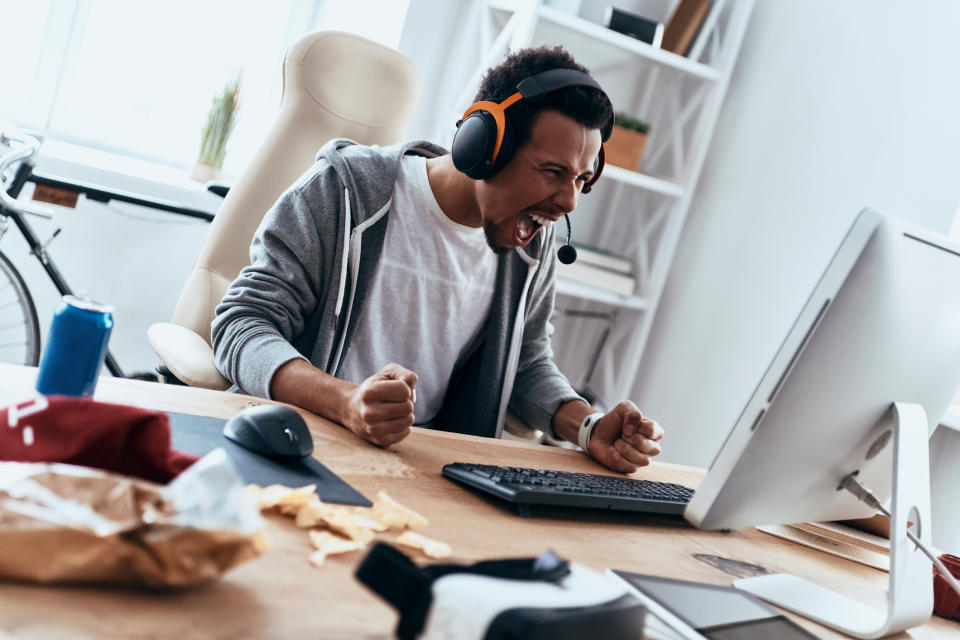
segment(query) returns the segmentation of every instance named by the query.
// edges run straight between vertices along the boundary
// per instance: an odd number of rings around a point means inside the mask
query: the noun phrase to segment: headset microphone
[[[558,249],[557,254],[559,261],[564,264],[571,264],[577,259],[577,249],[570,244],[572,230],[568,215],[565,215],[564,218],[566,222],[567,230],[565,244]]]

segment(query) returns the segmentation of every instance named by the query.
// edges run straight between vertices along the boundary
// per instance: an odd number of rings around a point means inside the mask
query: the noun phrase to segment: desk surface
[[[533,556],[550,547],[563,557],[600,570],[612,568],[728,585],[744,570],[743,563],[758,565],[769,571],[794,573],[878,608],[885,604],[887,574],[752,530],[725,533],[696,531],[681,520],[613,513],[557,512],[522,519],[500,502],[465,490],[441,477],[441,467],[452,460],[594,472],[601,470],[579,452],[416,429],[405,441],[386,450],[367,445],[342,428],[315,416],[308,416],[319,459],[364,494],[372,497],[381,488],[430,519],[424,534],[452,543],[455,562],[469,562],[500,557]],[[195,589],[158,594],[134,590],[24,585],[0,582],[0,636],[18,638],[210,638],[391,637],[397,620],[393,610],[358,584],[351,575],[362,553],[330,558],[322,568],[314,568],[306,562],[310,549],[306,534],[288,519],[267,517],[265,533],[271,548],[265,555],[234,570],[215,583]],[[260,399],[238,395],[103,377],[95,394],[98,400],[225,418]],[[31,394],[35,370],[0,364],[0,407]],[[702,470],[657,462],[636,476],[697,486]],[[960,636],[960,626],[934,616],[929,623],[901,637],[943,638]],[[792,615],[805,628],[822,637],[840,637],[826,628]]]

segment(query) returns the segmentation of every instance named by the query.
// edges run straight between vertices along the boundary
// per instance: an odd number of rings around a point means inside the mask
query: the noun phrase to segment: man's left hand
[[[602,464],[613,470],[624,473],[632,473],[639,468],[649,464],[652,457],[658,455],[661,450],[659,442],[663,435],[663,430],[657,422],[643,416],[637,406],[632,401],[623,401],[602,417],[594,427],[588,449],[589,455]]]

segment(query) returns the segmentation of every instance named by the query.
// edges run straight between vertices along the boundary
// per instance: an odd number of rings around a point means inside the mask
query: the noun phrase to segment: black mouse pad
[[[226,438],[222,433],[226,420],[167,411],[170,420],[173,448],[197,456],[203,456],[219,446],[224,449],[245,482],[262,486],[277,484],[294,487],[316,484],[316,492],[322,500],[328,502],[371,507],[371,502],[311,456],[290,462],[281,462],[246,449]]]

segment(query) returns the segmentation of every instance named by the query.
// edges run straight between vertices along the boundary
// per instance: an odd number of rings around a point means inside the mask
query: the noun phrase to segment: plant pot
[[[611,136],[604,145],[605,163],[615,165],[633,171],[639,170],[648,134],[638,132],[615,124]]]
[[[222,171],[220,168],[198,162],[194,166],[190,173],[191,179],[204,183],[217,180],[221,177]]]

